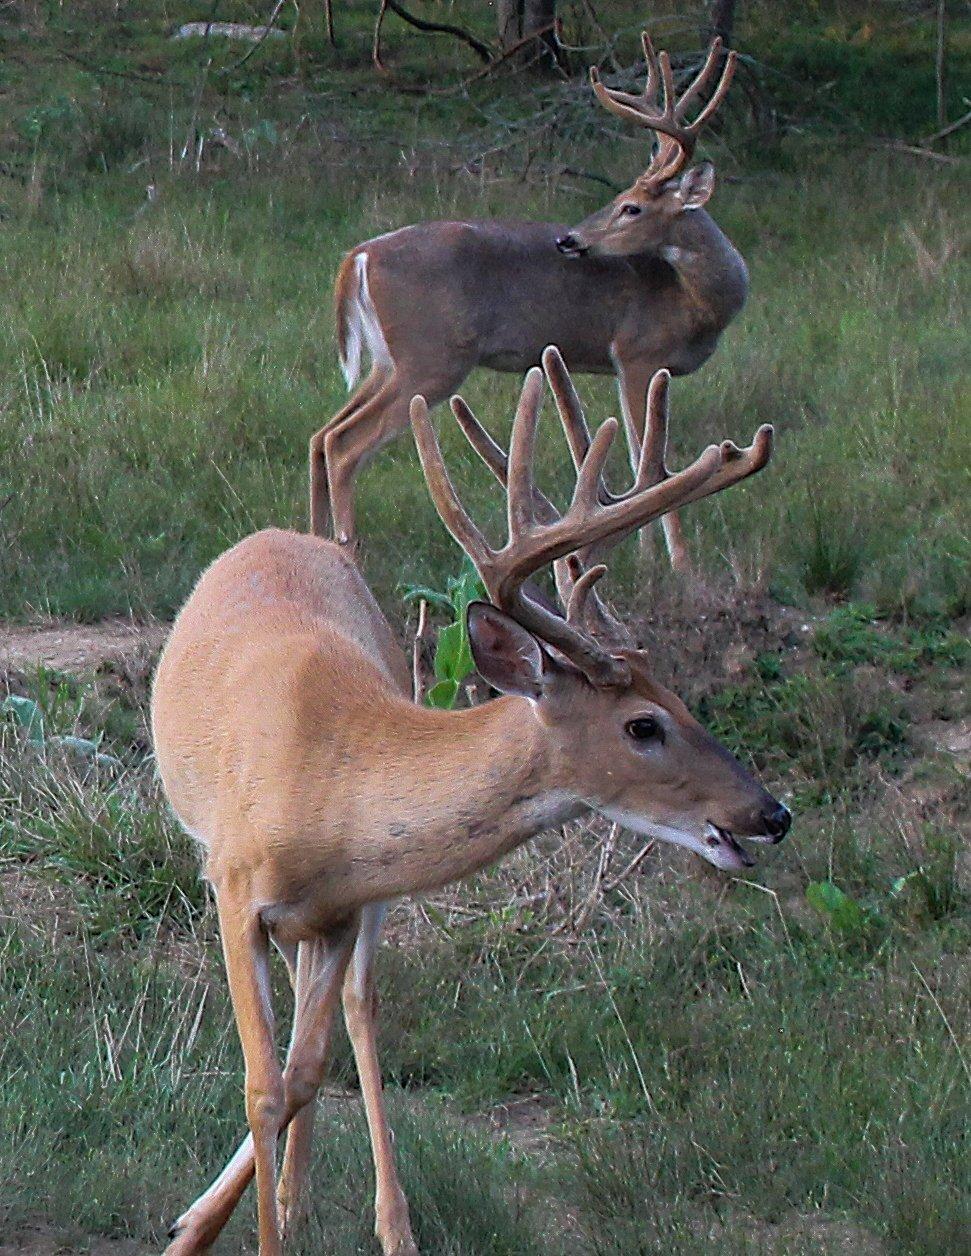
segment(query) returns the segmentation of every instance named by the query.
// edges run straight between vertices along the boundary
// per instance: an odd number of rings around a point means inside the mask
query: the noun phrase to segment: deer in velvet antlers
[[[446,469],[424,398],[412,399],[411,421],[430,495],[444,524],[476,565],[491,600],[470,605],[467,628],[477,669],[501,696],[469,709],[443,711],[413,703],[407,660],[345,545],[280,529],[255,533],[224,554],[204,573],[172,629],[152,687],[152,724],[158,765],[171,806],[205,852],[205,871],[214,888],[228,979],[246,1067],[245,1104],[250,1133],[219,1177],[174,1224],[168,1256],[207,1252],[255,1174],[261,1256],[281,1256],[283,1235],[300,1219],[313,1125],[313,1102],[324,1076],[331,1022],[342,1001],[369,1125],[376,1180],[376,1235],[385,1256],[417,1256],[407,1205],[397,1177],[377,1058],[373,963],[387,904],[401,896],[442,886],[494,862],[544,828],[596,811],[646,835],[688,847],[723,870],[744,869],[754,861],[743,841],[778,843],[789,829],[790,813],[693,719],[681,701],[653,678],[649,659],[597,595],[605,567],[593,559],[666,512],[721,490],[760,470],[770,457],[772,429],[763,426],[748,448],[712,444],[679,473],[665,468],[668,374],[661,371],[650,385],[632,487],[620,495],[607,490],[602,472],[619,424],[608,418],[593,437],[560,355],[549,348],[542,360],[577,471],[573,498],[563,513],[536,487],[533,465],[544,377],[535,367],[527,374],[506,454],[458,397],[452,409],[468,440],[507,491],[508,540],[493,548],[462,506]],[[275,1049],[269,970],[271,943],[281,951],[292,977],[294,1008],[289,1050],[282,1068]],[[537,600],[529,580],[552,563],[562,608]],[[278,1181],[277,1142],[286,1130],[286,1149]]]
[[[639,448],[648,382],[659,368],[678,376],[698,369],[713,352],[724,329],[744,305],[748,284],[745,262],[704,208],[715,187],[712,164],[688,168],[700,131],[726,97],[736,64],[716,38],[699,73],[678,99],[668,53],[657,54],[646,32],[642,40],[649,75],[642,95],[608,89],[591,70],[595,96],[608,111],[655,133],[659,139],[650,165],[627,190],[576,227],[513,221],[424,222],[358,244],[344,259],[334,288],[340,360],[350,388],[357,382],[365,352],[371,359],[371,370],[340,411],[311,439],[311,531],[345,542],[354,539],[353,485],[361,464],[408,425],[410,397],[421,393],[431,406],[445,399],[477,365],[519,374],[537,363],[546,344],[557,344],[572,371],[616,375],[631,458]],[[683,567],[687,556],[675,513],[662,518],[672,564]],[[712,94],[692,123],[686,115],[716,80]]]

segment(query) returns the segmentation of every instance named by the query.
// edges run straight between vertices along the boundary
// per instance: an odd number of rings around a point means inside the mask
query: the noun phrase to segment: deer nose
[[[578,239],[574,234],[570,233],[557,239],[556,244],[557,249],[562,253],[569,256],[576,256],[581,255],[586,251]]]
[[[763,814],[762,821],[765,833],[775,843],[781,842],[791,827],[792,817],[787,807],[780,803],[776,803],[771,809],[767,809]]]

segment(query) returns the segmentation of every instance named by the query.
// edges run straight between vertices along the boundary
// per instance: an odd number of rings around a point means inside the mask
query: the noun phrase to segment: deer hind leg
[[[257,1183],[259,1244],[260,1256],[283,1256],[276,1212],[276,1146],[284,1114],[284,1082],[275,1049],[270,988],[268,935],[245,885],[241,891],[224,883],[216,892],[224,956],[235,1017],[245,1061],[245,1104],[252,1140]]]
[[[330,1029],[340,989],[353,947],[357,926],[356,921],[317,943],[307,944],[307,956],[311,963],[305,998],[296,1005],[287,1065],[282,1074],[284,1108],[274,1141],[283,1127],[288,1125],[315,1096],[325,1071]],[[216,1181],[180,1217],[170,1231],[171,1244],[166,1250],[166,1256],[195,1256],[209,1250],[228,1220],[253,1176],[256,1163],[254,1138],[251,1132],[243,1141]],[[278,1219],[278,1206],[274,1206],[274,1220]]]
[[[342,543],[351,543],[355,536],[353,503],[354,481],[364,463],[378,452],[381,447],[410,426],[409,408],[412,397],[420,392],[431,407],[445,398],[464,376],[465,372],[444,376],[412,374],[405,376],[396,368],[373,397],[338,423],[333,423],[324,431],[323,445],[335,539]]]
[[[311,1099],[296,1114],[287,1129],[286,1142],[277,1191],[279,1225],[285,1238],[296,1231],[306,1217],[306,1195],[305,1186],[309,1168],[314,1129],[315,1103]],[[326,958],[326,954],[319,941],[301,943],[291,969],[291,976],[295,999],[295,1006],[288,1065],[301,1028],[301,1016],[305,1014],[308,996]]]
[[[654,367],[635,362],[623,363],[615,356],[624,425],[632,470],[636,473],[645,424],[648,387],[655,371]],[[678,572],[688,570],[690,565],[679,516],[676,512],[669,512],[660,519],[671,567]],[[649,542],[646,532],[641,532],[639,540],[642,555],[649,549]]]
[[[381,1082],[376,1043],[376,1023],[377,999],[373,976],[375,951],[386,912],[386,904],[377,904],[365,909],[353,957],[345,979],[343,994],[344,1015],[363,1095],[371,1142],[376,1184],[375,1210],[376,1218],[375,1231],[384,1256],[419,1256],[411,1230],[408,1205],[398,1178]]]
[[[339,425],[373,399],[389,378],[388,367],[377,363],[366,378],[342,407],[310,440],[309,453],[310,485],[310,533],[317,536],[328,536],[331,523],[331,515],[325,449],[325,436],[330,429]]]

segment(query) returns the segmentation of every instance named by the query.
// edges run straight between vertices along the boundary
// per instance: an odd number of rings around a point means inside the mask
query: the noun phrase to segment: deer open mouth
[[[756,860],[730,831],[708,820],[708,829],[705,839],[709,859],[719,867],[725,870],[739,870],[754,867]],[[755,838],[754,840],[767,840]]]
[[[585,256],[588,251],[587,246],[583,245],[576,237],[571,234],[560,238],[556,242],[556,246],[559,252],[565,256],[572,258],[577,258]]]

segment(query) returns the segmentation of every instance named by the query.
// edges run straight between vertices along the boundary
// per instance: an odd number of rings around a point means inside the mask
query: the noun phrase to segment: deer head
[[[513,425],[508,457],[460,397],[452,398],[452,410],[470,443],[507,490],[508,539],[501,549],[492,548],[462,505],[451,482],[422,397],[412,399],[411,420],[429,490],[442,521],[476,565],[492,602],[470,605],[467,629],[479,673],[498,691],[528,699],[541,727],[552,776],[595,810],[645,834],[693,849],[714,865],[730,871],[750,866],[754,860],[736,838],[775,843],[789,830],[790,814],[723,746],[702,729],[681,701],[653,678],[648,657],[598,597],[596,585],[607,569],[590,559],[668,511],[729,486],[764,467],[771,453],[772,428],[761,427],[750,446],[742,450],[730,442],[709,446],[690,466],[672,475],[665,466],[668,372],[659,372],[652,381],[638,469],[630,490],[614,496],[604,484],[603,470],[618,424],[608,418],[592,439],[570,377],[556,348],[547,348],[542,361],[578,473],[571,503],[563,515],[536,486],[532,467],[543,392],[543,373],[534,367],[526,377]],[[562,613],[528,583],[530,577],[553,563]]]
[[[641,96],[605,87],[596,68],[591,68],[591,81],[598,100],[608,111],[657,133],[657,145],[650,164],[628,189],[556,242],[559,250],[572,258],[584,255],[619,256],[658,251],[670,234],[673,223],[683,214],[703,207],[714,190],[714,168],[709,161],[687,170],[700,130],[722,103],[735,71],[736,53],[728,52],[714,92],[693,123],[685,122],[687,111],[713,80],[723,50],[720,37],[712,42],[704,65],[682,96],[676,99],[670,59],[666,50],[657,55],[646,31],[642,36],[648,78]],[[663,93],[663,105],[657,106],[658,87]]]

